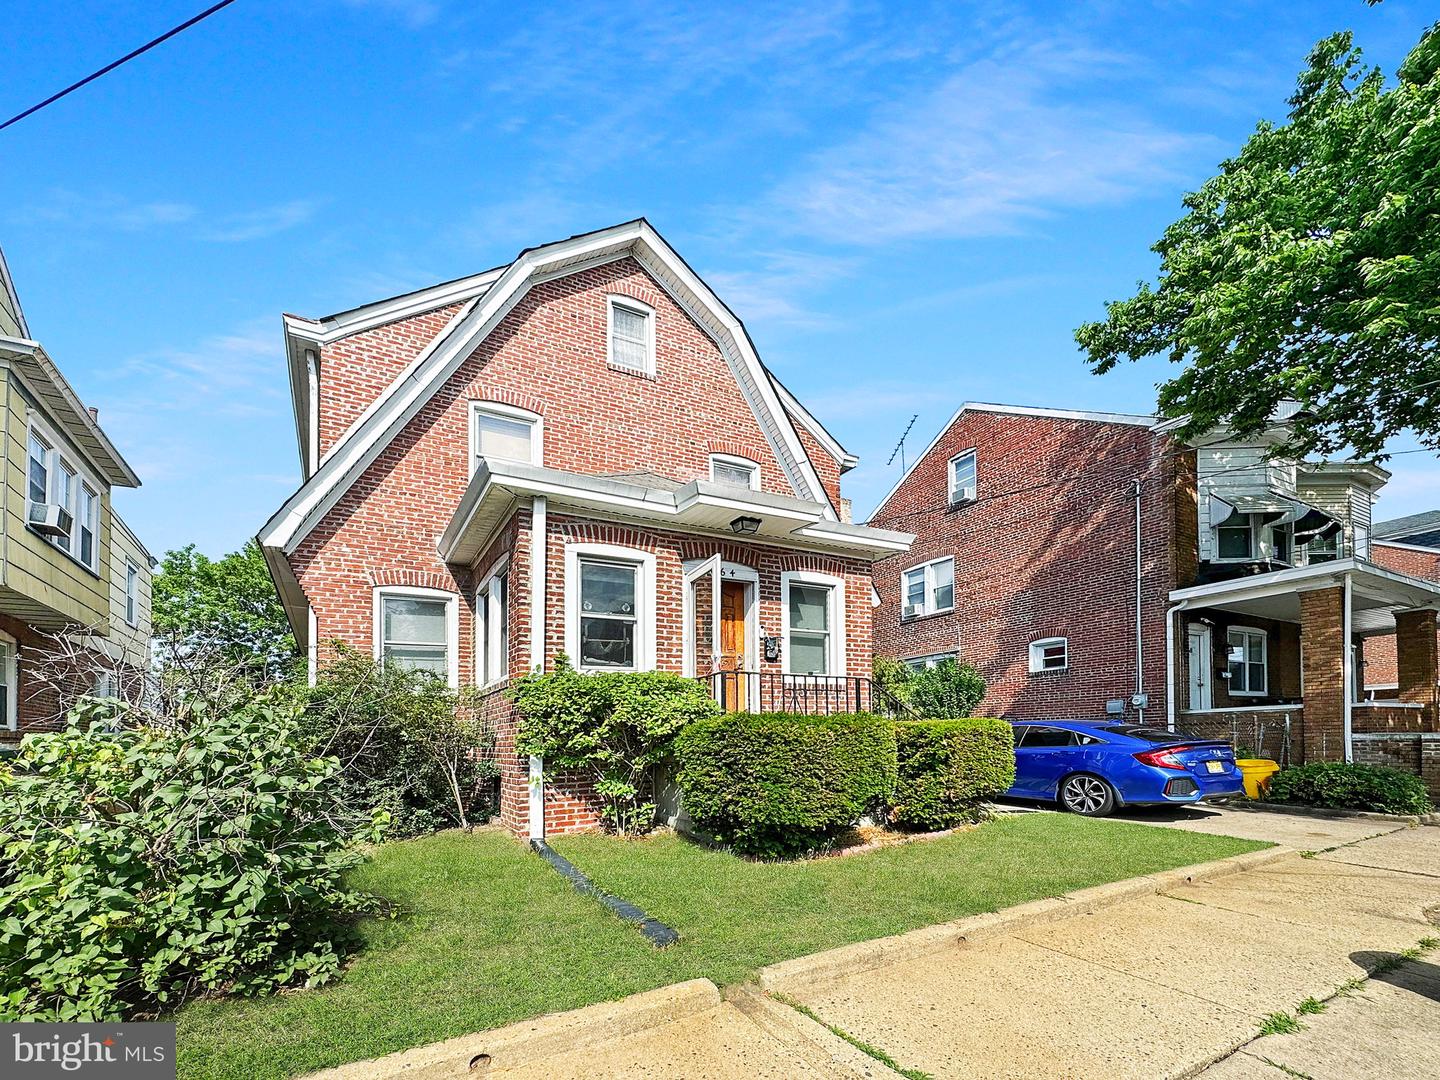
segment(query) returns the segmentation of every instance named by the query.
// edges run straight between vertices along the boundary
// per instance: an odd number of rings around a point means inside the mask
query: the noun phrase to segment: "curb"
[[[902,1075],[863,1051],[811,1017],[749,985],[728,987],[722,996],[765,1033],[783,1044],[794,1056],[806,1059],[828,1076],[850,1076],[878,1080],[902,1080]]]
[[[785,992],[827,979],[849,976],[887,964],[904,962],[1080,914],[1087,914],[1140,897],[1150,896],[1192,883],[1201,878],[1208,880],[1252,870],[1297,854],[1290,848],[1275,847],[1214,861],[1086,888],[1060,897],[1037,900],[993,912],[926,927],[887,938],[853,944],[771,965],[757,972],[758,985],[767,992]]]
[[[1400,826],[1410,826],[1440,824],[1440,813],[1430,813],[1422,815],[1403,815],[1294,805],[1261,801],[1237,801],[1226,803],[1226,809],[1251,812],[1280,813],[1330,819],[1347,819],[1380,821]]]
[[[531,1064],[559,1053],[595,1046],[716,1008],[723,1002],[717,987],[708,979],[697,979],[633,995],[618,1001],[588,1006],[566,1012],[545,1015],[486,1032],[475,1033],[373,1059],[308,1074],[306,1080],[386,1080],[400,1076],[408,1080],[426,1080],[483,1075],[492,1069],[506,1069]]]

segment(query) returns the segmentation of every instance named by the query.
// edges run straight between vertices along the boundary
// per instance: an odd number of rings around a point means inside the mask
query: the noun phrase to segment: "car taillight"
[[[1177,760],[1173,755],[1193,748],[1189,746],[1182,745],[1140,752],[1133,755],[1134,758],[1144,764],[1156,767],[1180,771],[1189,771],[1188,767]]]

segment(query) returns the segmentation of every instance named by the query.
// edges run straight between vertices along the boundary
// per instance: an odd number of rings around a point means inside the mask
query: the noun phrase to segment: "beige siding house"
[[[139,480],[39,342],[32,340],[9,273],[0,255],[0,500],[0,742],[17,740],[24,732],[58,725],[71,694],[106,692],[108,680],[95,677],[105,666],[123,663],[142,668],[148,664],[150,558],[144,547],[112,510],[111,493],[114,487],[138,487]],[[58,677],[56,635],[63,635],[90,648],[71,680]]]

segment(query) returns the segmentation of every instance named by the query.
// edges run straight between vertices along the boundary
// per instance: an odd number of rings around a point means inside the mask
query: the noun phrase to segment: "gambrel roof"
[[[717,344],[797,498],[823,505],[823,517],[836,517],[774,380],[763,366],[742,323],[646,220],[640,219],[524,251],[508,266],[315,321],[286,315],[285,325],[302,458],[307,460],[305,481],[261,530],[259,540],[265,549],[290,553],[535,284],[631,256]],[[464,305],[430,344],[392,382],[317,462],[309,462],[306,447],[313,446],[312,389],[306,353],[344,336],[461,301]]]

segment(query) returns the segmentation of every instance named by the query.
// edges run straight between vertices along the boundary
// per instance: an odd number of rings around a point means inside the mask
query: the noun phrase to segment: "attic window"
[[[607,363],[614,369],[652,376],[656,373],[654,341],[654,311],[647,305],[628,297],[611,296],[608,305],[608,346]]]
[[[759,467],[755,462],[742,458],[719,455],[711,455],[711,472],[713,481],[745,488],[759,489]]]

